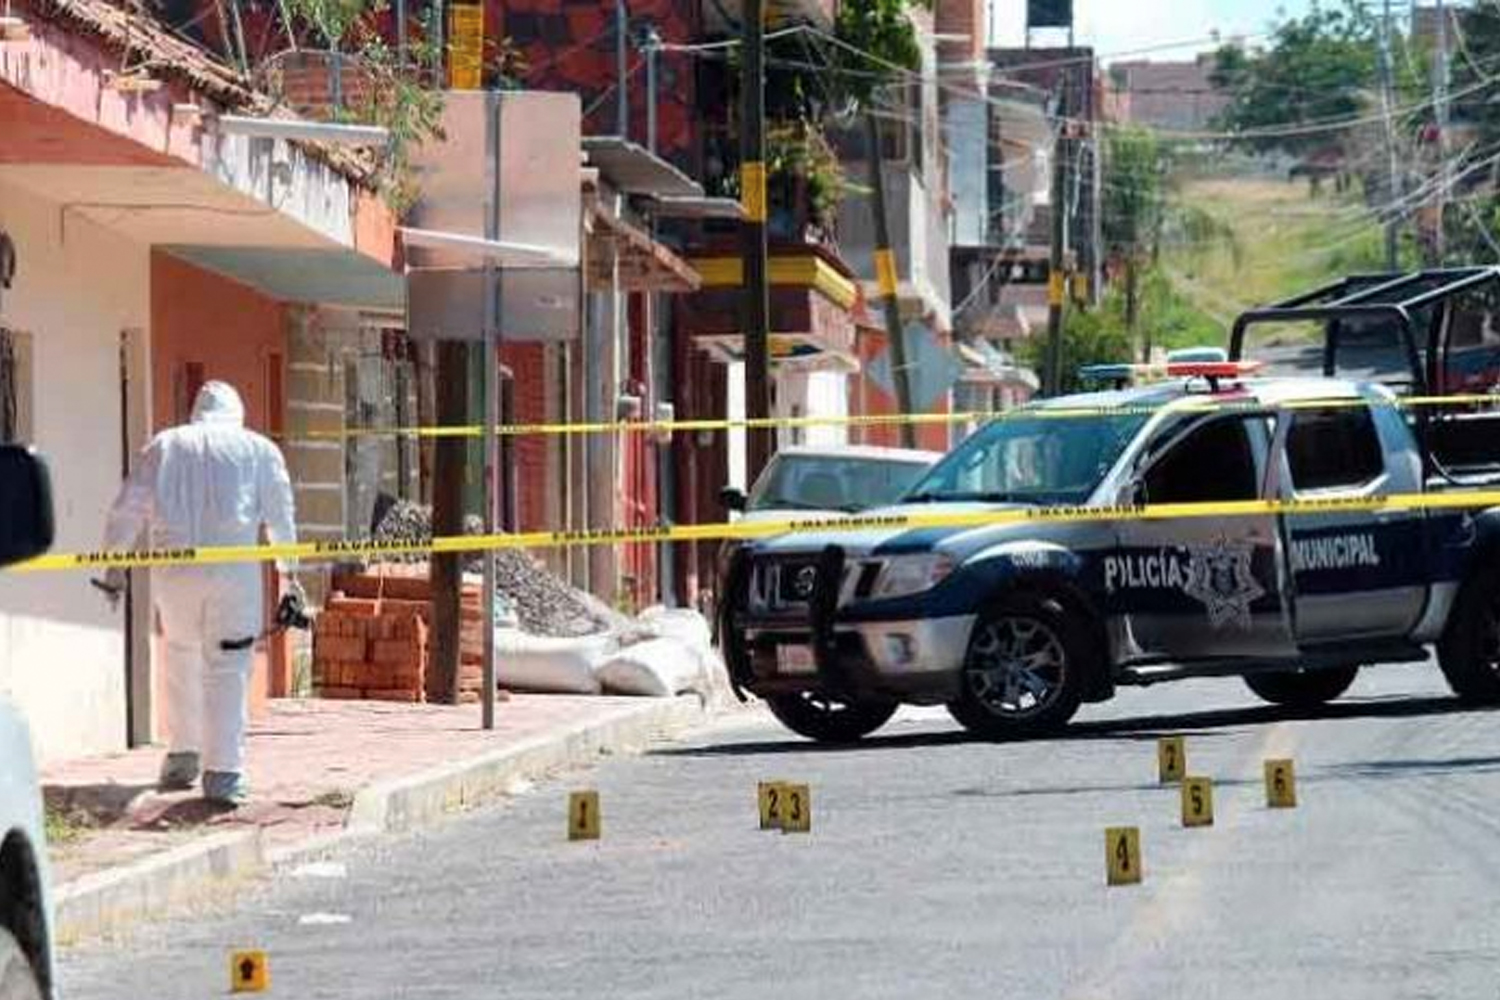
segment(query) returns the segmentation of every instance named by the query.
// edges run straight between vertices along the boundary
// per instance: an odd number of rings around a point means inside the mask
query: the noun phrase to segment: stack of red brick
[[[424,565],[375,566],[364,572],[336,572],[332,591],[315,625],[313,637],[313,680],[317,696],[326,698],[369,699],[414,702],[425,701],[436,679],[429,667],[429,636],[432,614],[431,590]],[[483,642],[481,590],[479,584],[466,582],[461,591],[461,610],[459,694],[462,702],[477,702],[480,693]]]

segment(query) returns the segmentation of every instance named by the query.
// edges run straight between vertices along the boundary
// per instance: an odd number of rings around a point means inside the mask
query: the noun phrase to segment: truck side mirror
[[[747,496],[741,489],[731,486],[727,486],[721,489],[719,496],[722,505],[728,510],[744,512],[747,505]]]
[[[1134,480],[1129,486],[1127,495],[1130,506],[1146,506],[1149,502],[1149,492],[1145,478]]]
[[[28,448],[18,445],[0,445],[0,566],[22,561],[46,552],[53,545],[55,529],[50,479],[45,463]]]

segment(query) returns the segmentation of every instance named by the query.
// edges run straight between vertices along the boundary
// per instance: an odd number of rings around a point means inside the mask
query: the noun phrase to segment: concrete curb
[[[502,795],[510,783],[595,760],[602,751],[625,751],[665,732],[682,729],[706,717],[705,705],[697,696],[656,701],[640,708],[628,705],[616,717],[577,725],[560,733],[537,737],[516,745],[411,776],[364,787],[356,793],[346,824],[350,829],[383,832],[405,831],[427,824],[445,814],[471,807]]]
[[[625,752],[708,721],[718,706],[695,695],[651,700],[622,707],[608,718],[580,723],[561,732],[534,737],[522,743],[455,762],[408,777],[368,785],[357,791],[343,830],[267,851],[257,828],[218,833],[116,869],[88,875],[55,889],[54,933],[61,943],[113,933],[139,921],[158,918],[190,908],[236,880],[328,853],[353,840],[386,832],[408,831],[435,822],[445,815],[500,798],[514,782],[539,778],[562,768],[581,766],[596,761],[601,753]]]
[[[259,828],[217,833],[119,868],[90,874],[57,888],[54,894],[54,932],[60,943],[108,933],[131,922],[163,916],[174,910],[189,907],[220,885],[256,873],[264,862]]]

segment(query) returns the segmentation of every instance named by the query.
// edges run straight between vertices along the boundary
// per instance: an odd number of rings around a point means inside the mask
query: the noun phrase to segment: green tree
[[[334,84],[329,115],[333,120],[377,125],[390,130],[390,142],[379,161],[377,179],[382,194],[397,213],[404,213],[418,197],[410,160],[412,151],[426,141],[441,137],[441,119],[444,105],[442,87],[426,67],[440,64],[432,47],[420,37],[411,41],[412,52],[404,66],[381,35],[376,18],[388,8],[388,0],[280,0],[281,16],[289,21],[288,35],[295,38],[297,24],[311,26],[330,51],[330,81]],[[347,62],[358,67],[368,81],[356,103],[347,103],[342,93],[342,65]]]
[[[1231,96],[1231,103],[1219,118],[1222,127],[1236,131],[1264,131],[1354,116],[1367,106],[1377,82],[1378,26],[1374,16],[1357,0],[1347,0],[1335,7],[1314,6],[1303,17],[1284,20],[1273,29],[1269,43],[1263,50],[1249,51],[1233,45],[1219,49],[1211,80]],[[1334,131],[1263,135],[1249,140],[1256,150],[1280,150],[1299,155],[1330,147],[1342,152],[1346,134]]]
[[[1131,361],[1134,354],[1132,334],[1125,321],[1124,290],[1116,286],[1106,294],[1099,308],[1091,310],[1070,310],[1065,313],[1061,344],[1061,391],[1066,393],[1088,388],[1078,380],[1078,370],[1082,365]],[[1139,277],[1138,307],[1140,325],[1151,330],[1151,338],[1166,349],[1224,343],[1226,332],[1221,326],[1186,300],[1161,270],[1143,265]],[[1035,337],[1025,341],[1019,353],[1025,363],[1039,370],[1044,362],[1045,338]]]

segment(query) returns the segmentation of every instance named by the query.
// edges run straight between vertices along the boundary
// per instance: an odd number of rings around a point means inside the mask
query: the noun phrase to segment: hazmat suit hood
[[[191,416],[191,422],[195,424],[211,424],[243,426],[245,417],[244,405],[237,391],[227,383],[210,380],[202,385],[197,393]]]

